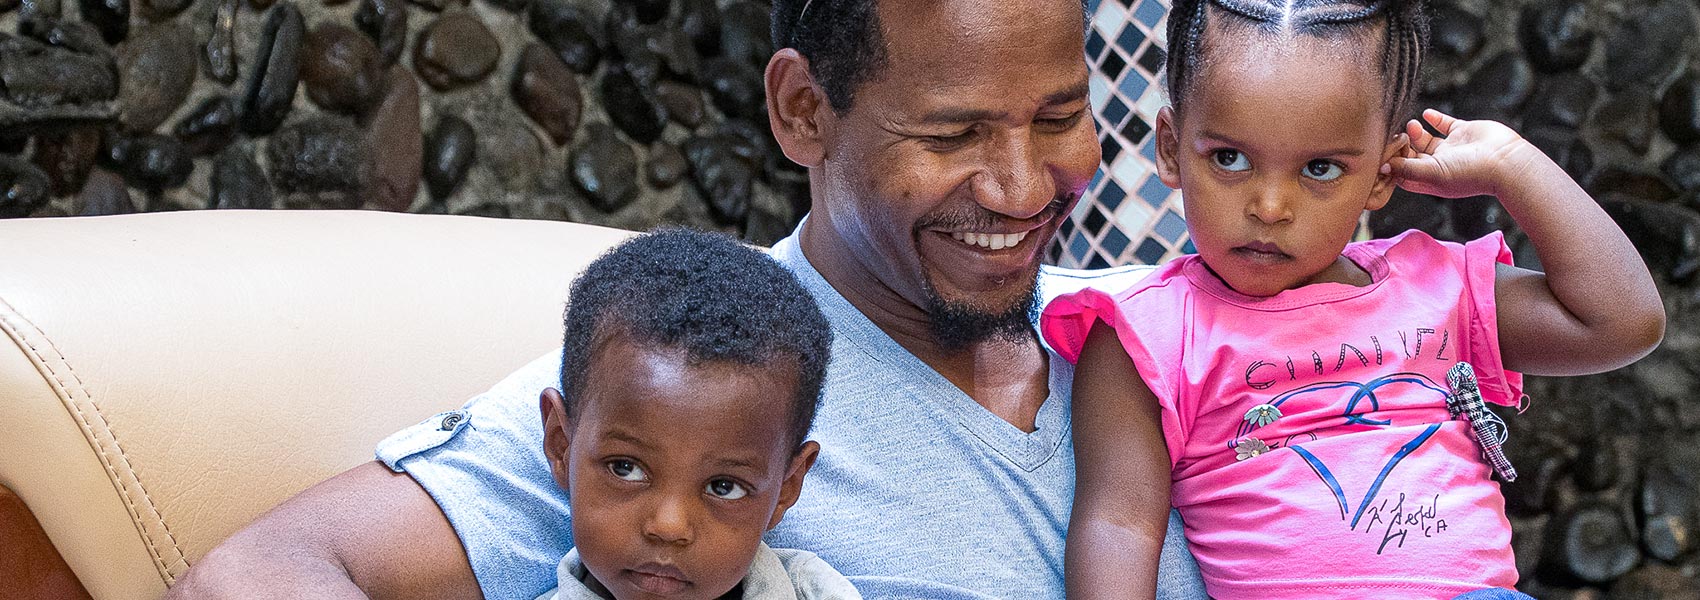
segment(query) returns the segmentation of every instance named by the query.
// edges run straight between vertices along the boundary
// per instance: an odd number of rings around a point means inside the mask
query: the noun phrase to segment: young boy
[[[811,552],[769,549],[760,539],[798,499],[805,475],[820,451],[817,442],[805,441],[820,395],[831,345],[830,327],[806,290],[781,265],[725,236],[684,230],[663,230],[625,242],[590,265],[572,286],[566,316],[560,390],[548,389],[541,395],[545,451],[556,481],[570,496],[574,549],[559,562],[557,587],[544,599],[725,598],[768,599],[861,598],[851,583]]]

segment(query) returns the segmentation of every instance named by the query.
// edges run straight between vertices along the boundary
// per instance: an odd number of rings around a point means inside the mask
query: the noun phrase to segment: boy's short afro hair
[[[725,363],[752,366],[796,366],[798,375],[789,442],[799,446],[807,436],[821,392],[833,337],[829,325],[810,294],[789,271],[768,256],[725,235],[685,229],[663,229],[625,241],[593,262],[572,284],[565,314],[561,390],[569,417],[577,417],[580,397],[588,382],[591,354],[599,338],[619,332],[640,345],[684,350],[692,364]]]

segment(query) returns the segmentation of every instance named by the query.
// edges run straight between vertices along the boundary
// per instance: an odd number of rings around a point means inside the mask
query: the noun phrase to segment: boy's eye
[[[1251,168],[1249,161],[1243,154],[1236,150],[1228,149],[1224,149],[1214,151],[1213,158],[1217,165],[1221,168],[1228,171],[1235,172],[1245,171]]]
[[[709,494],[722,499],[729,500],[733,500],[745,497],[748,493],[745,487],[738,483],[727,479],[717,479],[708,483],[706,490]]]
[[[1305,176],[1320,181],[1331,181],[1343,175],[1343,170],[1339,165],[1329,161],[1323,160],[1314,160],[1307,164],[1304,170]]]
[[[609,461],[607,464],[609,471],[618,478],[623,480],[636,482],[645,480],[647,476],[643,469],[634,462],[629,460],[618,459]]]

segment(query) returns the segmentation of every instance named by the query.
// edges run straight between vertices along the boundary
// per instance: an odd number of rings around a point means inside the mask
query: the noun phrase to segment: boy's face
[[[604,338],[593,351],[587,389],[583,389],[577,418],[568,422],[557,391],[544,392],[545,449],[558,483],[569,491],[575,544],[593,580],[587,583],[601,594],[624,600],[643,598],[716,598],[728,592],[746,575],[763,533],[777,523],[799,495],[804,475],[819,449],[813,441],[794,454],[787,441],[798,377],[795,365],[749,366],[720,363],[690,365],[683,350],[634,345],[621,333]]]

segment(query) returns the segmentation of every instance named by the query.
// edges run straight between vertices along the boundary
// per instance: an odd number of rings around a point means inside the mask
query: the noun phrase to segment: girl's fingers
[[[1459,121],[1455,118],[1432,108],[1424,110],[1423,117],[1443,136],[1450,135],[1453,128]]]
[[[1408,140],[1408,147],[1412,149],[1414,153],[1432,153],[1436,146],[1438,139],[1430,133],[1416,120],[1411,120],[1406,125],[1406,133]]]
[[[1406,183],[1430,181],[1437,179],[1439,175],[1439,166],[1437,162],[1426,158],[1415,158],[1393,157],[1389,162],[1390,172],[1401,186],[1409,187]]]

